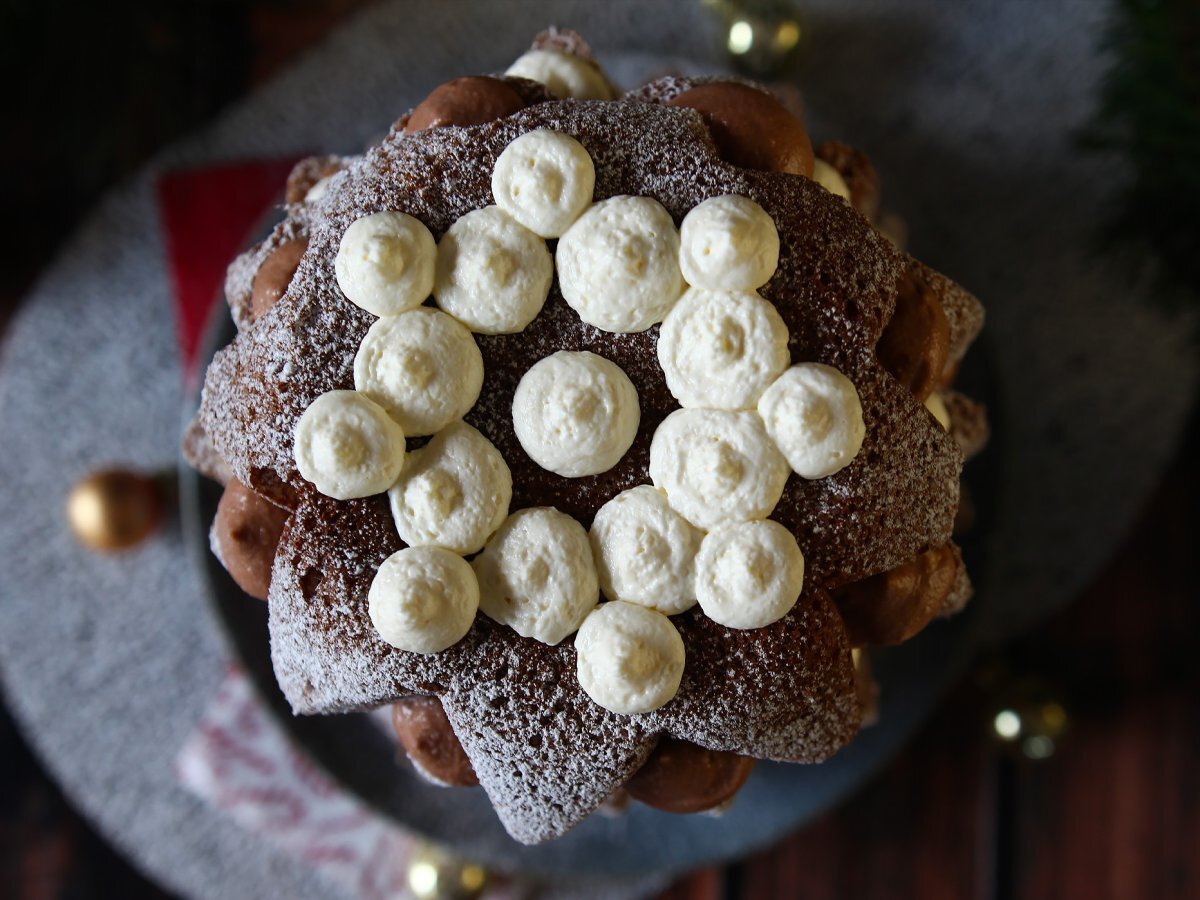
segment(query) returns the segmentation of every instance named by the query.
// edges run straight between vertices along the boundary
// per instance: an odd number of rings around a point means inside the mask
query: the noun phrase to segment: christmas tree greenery
[[[1104,46],[1111,62],[1097,110],[1083,136],[1086,147],[1120,153],[1130,163],[1131,178],[1117,199],[1117,207],[1105,233],[1106,240],[1143,246],[1160,258],[1166,275],[1181,283],[1191,305],[1200,304],[1200,0],[1115,0]],[[1164,295],[1179,296],[1181,292],[1173,290]]]

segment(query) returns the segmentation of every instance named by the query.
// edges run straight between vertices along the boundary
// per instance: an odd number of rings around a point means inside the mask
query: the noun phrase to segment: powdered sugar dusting
[[[406,653],[389,645],[377,634],[367,611],[367,592],[379,564],[404,545],[394,531],[385,496],[341,502],[318,496],[298,509],[288,521],[278,546],[269,597],[272,660],[282,688],[297,713],[340,712],[370,708],[411,695],[444,692],[453,673],[467,664],[477,639],[471,635],[441,654]]]
[[[803,177],[740,170],[720,160],[699,114],[650,102],[606,103],[569,101],[540,103],[492,124],[405,134],[399,129],[337,176],[319,202],[289,206],[289,219],[231,269],[229,298],[243,328],[208,370],[200,425],[239,480],[294,510],[278,549],[270,594],[272,655],[279,681],[297,713],[333,712],[373,707],[415,693],[437,693],[470,760],[511,834],[530,843],[556,836],[587,815],[635,771],[663,732],[714,749],[776,759],[817,762],[848,741],[860,722],[847,637],[826,588],[883,571],[948,540],[957,500],[961,450],[915,399],[877,364],[873,347],[894,309],[897,285],[909,261],[840,200]],[[353,355],[373,320],[338,291],[332,265],[342,233],[356,217],[387,209],[414,215],[439,237],[459,216],[492,203],[490,176],[496,157],[513,138],[533,128],[549,128],[575,136],[590,152],[597,168],[596,199],[623,194],[655,197],[678,222],[699,201],[728,192],[752,197],[774,218],[781,238],[780,267],[761,293],[777,306],[789,329],[792,360],[832,364],[854,381],[862,400],[868,436],[856,461],[832,477],[810,482],[792,476],[773,517],[794,532],[809,562],[806,592],[789,616],[763,629],[727,630],[693,611],[676,618],[689,656],[679,695],[662,709],[642,716],[614,716],[589,700],[577,684],[571,641],[549,648],[480,617],[465,639],[443,653],[423,657],[393,649],[377,637],[366,612],[366,592],[378,563],[401,547],[383,497],[339,503],[320,496],[295,472],[291,434],[301,413],[321,392],[352,388]],[[514,475],[513,509],[550,504],[588,524],[598,507],[624,489],[647,482],[648,447],[655,428],[675,406],[655,357],[658,326],[640,334],[610,334],[582,324],[554,285],[542,312],[521,335],[477,336],[487,371],[480,401],[466,419],[499,447]],[[560,349],[589,350],[617,362],[638,388],[643,419],[633,446],[617,466],[597,476],[567,480],[544,471],[523,453],[512,429],[511,402],[518,380],[532,363]],[[278,243],[303,232],[310,243],[291,284],[276,306],[251,325],[242,313],[254,269]],[[941,291],[954,341],[970,341],[972,299],[946,280]],[[660,101],[671,94],[661,87],[641,98]],[[520,81],[527,95],[541,89]]]
[[[251,299],[254,278],[259,269],[269,256],[284,243],[294,240],[303,240],[308,236],[308,211],[301,205],[291,207],[287,218],[276,226],[267,238],[238,256],[228,268],[224,285],[225,296],[238,329],[248,328],[252,322]]]
[[[482,617],[477,630],[484,635],[468,671],[464,671],[443,698],[446,713],[505,826],[516,839],[532,844],[561,834],[600,805],[642,765],[658,739],[652,720],[612,714],[586,697],[574,676],[574,648],[569,642],[554,647],[520,637]]]

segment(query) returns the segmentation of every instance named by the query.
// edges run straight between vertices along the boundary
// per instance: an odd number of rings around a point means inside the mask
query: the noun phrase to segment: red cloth
[[[167,259],[174,292],[179,349],[186,380],[195,378],[196,355],[215,300],[220,297],[226,269],[232,259],[246,246],[273,206],[282,200],[286,179],[296,159],[237,162],[167,173],[158,182],[158,199],[165,236]]]

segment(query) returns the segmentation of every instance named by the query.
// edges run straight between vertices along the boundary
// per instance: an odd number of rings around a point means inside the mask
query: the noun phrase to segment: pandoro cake
[[[200,470],[226,484],[212,532],[213,550],[247,593],[268,600],[272,658],[279,683],[297,715],[391,708],[397,736],[417,770],[440,784],[482,786],[512,837],[528,844],[555,838],[598,809],[634,799],[676,813],[718,809],[733,798],[757,759],[818,764],[851,740],[874,703],[864,650],[903,641],[968,601],[971,585],[953,538],[963,460],[987,439],[983,408],[950,386],[984,316],[974,296],[905,253],[877,227],[880,181],[865,154],[838,141],[813,146],[800,116],[761,86],[737,80],[668,76],[621,95],[574,32],[550,29],[504,74],[462,77],[438,87],[362,156],[320,156],[298,164],[288,183],[284,221],[230,266],[225,293],[239,333],[213,360],[184,452]]]

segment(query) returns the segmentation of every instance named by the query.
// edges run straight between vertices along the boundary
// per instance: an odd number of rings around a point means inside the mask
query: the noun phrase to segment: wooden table
[[[767,851],[731,867],[699,871],[664,894],[673,900],[727,898],[1058,898],[1200,898],[1200,666],[1193,645],[1200,632],[1200,606],[1190,567],[1198,536],[1193,517],[1200,509],[1200,479],[1192,462],[1200,456],[1200,424],[1195,417],[1177,461],[1110,565],[1070,607],[978,667],[908,749],[846,805]],[[0,147],[6,179],[10,220],[24,225],[3,242],[0,290],[0,331],[39,268],[104,186],[133,169],[161,143],[178,136],[293,58],[361,3],[353,0],[308,0],[292,6],[255,0],[203,9],[165,4],[124,20],[108,6],[82,10],[77,27],[24,46],[42,72],[18,101],[8,139]],[[159,897],[167,895],[134,872],[84,824],[26,751],[6,715],[0,719],[0,882],[21,898]],[[1061,700],[1071,725],[1050,758],[1036,762],[1005,751],[990,734],[991,716],[1028,684],[1034,694]],[[52,102],[68,81],[77,87],[81,77],[93,92],[66,123]],[[23,23],[30,33],[52,28],[47,12]],[[125,56],[119,71],[96,66],[102,44],[108,59]],[[148,71],[156,73],[151,90],[129,89]],[[15,46],[3,64],[22,67],[21,47]],[[82,133],[105,138],[91,142],[66,139]]]

